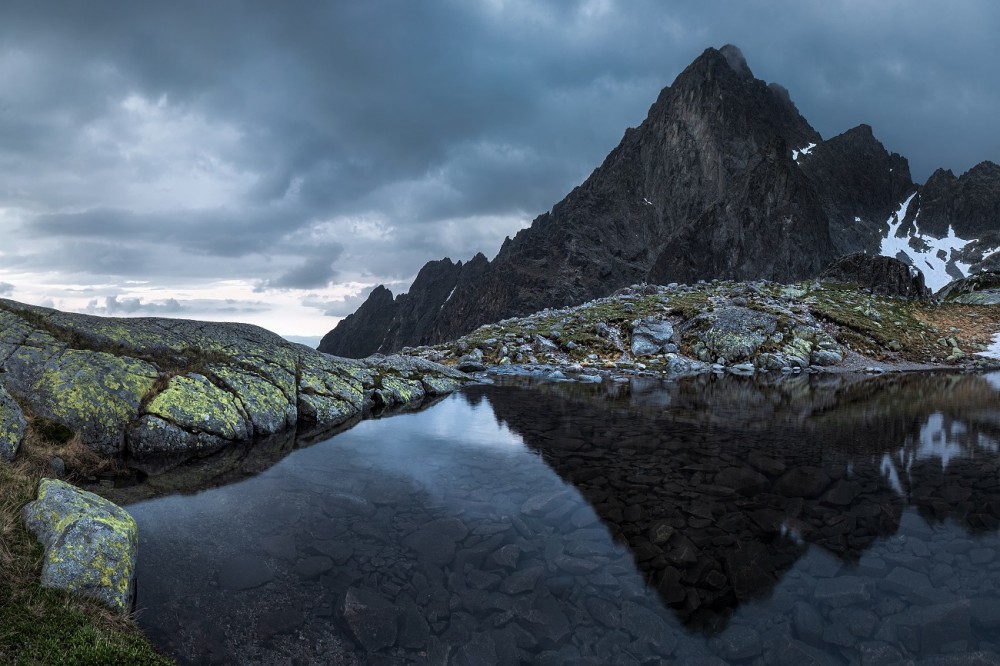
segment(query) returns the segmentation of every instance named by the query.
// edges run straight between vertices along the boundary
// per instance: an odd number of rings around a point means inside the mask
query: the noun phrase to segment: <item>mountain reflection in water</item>
[[[451,663],[788,663],[883,663],[938,654],[973,653],[987,664],[1000,650],[1000,475],[1000,375],[856,377],[800,376],[771,381],[709,376],[672,383],[636,381],[626,384],[543,383],[471,387],[422,412],[367,422],[322,443],[295,452],[253,478],[188,496],[171,496],[128,506],[140,525],[139,622],[157,644],[182,662]]]
[[[839,377],[798,377],[768,386],[758,382],[702,377],[665,387],[658,382],[604,385],[545,384],[532,391],[499,392],[477,387],[468,391],[469,400],[488,399],[498,419],[523,437],[565,481],[574,485],[594,508],[615,539],[627,544],[644,576],[685,624],[707,631],[718,630],[740,602],[766,596],[785,572],[814,544],[848,563],[856,563],[874,540],[896,534],[904,508],[913,505],[928,522],[953,519],[974,533],[1000,527],[1000,480],[997,455],[1000,438],[1000,396],[984,378],[923,376],[887,376],[849,385]]]

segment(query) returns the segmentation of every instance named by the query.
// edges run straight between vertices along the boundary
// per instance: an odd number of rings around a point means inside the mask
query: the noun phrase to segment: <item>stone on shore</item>
[[[35,533],[45,550],[41,580],[43,586],[66,590],[80,595],[92,597],[121,613],[128,613],[133,605],[138,541],[136,523],[125,510],[105,499],[58,480],[45,478],[40,483],[37,499],[27,504],[22,512],[22,518],[29,529]]]

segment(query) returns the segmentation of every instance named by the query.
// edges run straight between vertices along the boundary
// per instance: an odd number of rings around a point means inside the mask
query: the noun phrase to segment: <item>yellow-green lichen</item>
[[[425,395],[424,387],[419,380],[411,380],[389,375],[383,375],[375,379],[378,387],[375,391],[375,395],[382,405],[387,406],[401,405],[415,402],[423,399]]]
[[[256,434],[274,434],[295,421],[295,413],[294,406],[283,391],[273,384],[250,372],[231,366],[212,366],[211,371],[214,377],[236,395],[254,426]]]
[[[230,440],[245,439],[248,435],[246,422],[242,411],[233,394],[212,384],[206,377],[193,373],[188,375],[171,377],[166,388],[153,398],[146,407],[146,414],[157,416],[182,428],[208,432]]]
[[[45,363],[27,399],[37,412],[83,434],[85,441],[99,449],[118,450],[126,424],[134,418],[143,397],[152,387],[157,375],[155,368],[144,362],[100,352],[69,350]]]

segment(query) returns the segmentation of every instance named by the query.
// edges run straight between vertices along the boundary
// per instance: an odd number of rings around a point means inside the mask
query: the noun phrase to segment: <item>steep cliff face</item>
[[[889,153],[875,137],[870,126],[863,124],[819,144],[807,154],[798,158],[799,164],[819,195],[829,224],[829,233],[839,256],[857,252],[878,253],[881,241],[886,231],[886,221],[908,194],[914,191],[907,160],[896,153]]]
[[[957,179],[951,171],[938,169],[921,189],[919,200],[920,214],[920,231],[940,237],[948,235],[950,226],[957,236],[968,239],[979,238],[988,233],[996,233],[1000,228],[1000,165],[984,160]]]
[[[832,260],[852,252],[882,253],[891,234],[906,235],[900,204],[916,191],[906,159],[885,149],[864,124],[825,142],[800,114],[784,88],[755,79],[737,47],[707,50],[660,93],[642,124],[626,131],[620,143],[585,181],[515,237],[506,239],[492,263],[480,255],[457,271],[450,260],[429,263],[421,272],[408,293],[389,300],[386,290],[373,292],[366,303],[324,338],[319,350],[350,357],[454,339],[482,324],[543,309],[581,303],[635,283],[693,282],[705,278],[790,281],[818,275]],[[959,180],[942,175],[933,215],[977,232],[1000,228],[995,207],[996,165],[981,165]],[[445,271],[440,266],[452,267],[446,278],[427,280],[424,271]]]

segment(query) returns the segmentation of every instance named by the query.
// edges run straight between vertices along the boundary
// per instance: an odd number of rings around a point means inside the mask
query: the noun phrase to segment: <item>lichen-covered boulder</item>
[[[469,375],[457,369],[444,366],[420,357],[392,354],[394,355],[375,355],[361,361],[372,374],[375,387],[373,398],[378,405],[388,407],[420,402],[428,395],[442,395],[452,391],[472,379]],[[477,349],[480,359],[483,353]]]
[[[134,598],[138,541],[136,522],[124,509],[103,498],[58,480],[45,478],[40,483],[37,499],[27,504],[21,514],[28,528],[34,532],[45,549],[41,581],[43,586],[61,589],[98,599],[114,610],[124,613],[131,609]]]
[[[9,395],[4,388],[0,385],[0,462],[11,462],[16,454],[23,438],[26,427],[26,421],[19,406]]]
[[[424,374],[420,380],[427,395],[434,396],[445,395],[454,391],[461,387],[462,383],[460,380],[444,376],[438,376],[430,374]]]
[[[249,420],[254,436],[264,436],[277,433],[296,423],[296,415],[294,378],[288,394],[279,386],[248,370],[239,367],[215,365],[211,369],[214,377],[234,395],[241,405]]]
[[[145,408],[146,414],[155,416],[189,430],[201,431],[229,440],[242,440],[248,438],[248,430],[244,412],[233,393],[218,387],[201,374],[190,373],[186,375],[172,377],[164,390],[157,394]]]
[[[203,375],[196,373],[172,377],[165,388],[157,394],[145,407],[145,412],[132,427],[129,433],[129,451],[137,462],[153,456],[175,456],[179,454],[202,455],[215,451],[229,443],[246,440],[250,435],[246,414],[236,394],[215,385]]]
[[[412,403],[419,403],[426,395],[422,382],[418,379],[413,380],[390,375],[380,376],[374,395],[376,403],[385,407],[392,407]]]
[[[775,333],[778,323],[778,316],[739,306],[731,306],[697,315],[683,325],[684,335],[701,361],[712,362],[721,358],[730,363],[751,359],[768,337]]]
[[[427,360],[394,356],[365,361],[338,358],[286,341],[273,333],[252,325],[152,318],[120,319],[69,313],[0,299],[0,371],[7,391],[39,415],[80,433],[84,445],[103,455],[124,455],[149,470],[210,453],[231,444],[261,441],[300,424],[324,429],[340,425],[369,411],[377,403],[389,406],[419,402],[425,395],[449,392],[472,378]]]

